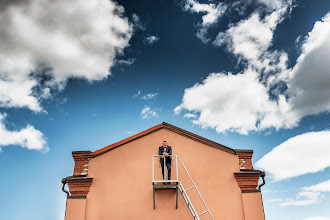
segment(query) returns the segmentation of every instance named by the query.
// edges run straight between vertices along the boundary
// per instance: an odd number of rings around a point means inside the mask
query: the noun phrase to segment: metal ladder
[[[197,187],[193,181],[187,170],[184,165],[180,158],[181,157],[176,156],[179,160],[184,169],[187,174],[193,185],[193,186],[185,190],[181,182],[179,180],[178,183],[179,190],[186,204],[194,219],[195,220],[200,220],[200,216],[204,214],[208,213],[212,219],[213,220],[215,220],[214,219],[204,200],[201,195]],[[195,189],[197,192],[204,205],[206,209],[205,211],[199,214],[196,211],[192,203],[189,198],[187,192],[192,189]]]
[[[179,156],[175,155],[171,155],[170,157],[175,157],[176,161],[176,180],[166,180],[166,172],[165,168],[166,166],[164,164],[164,168],[165,180],[155,180],[154,177],[154,159],[153,159],[152,163],[152,178],[153,184],[161,182],[177,182],[177,186],[186,204],[194,219],[195,220],[200,220],[200,216],[201,216],[207,213],[209,214],[212,220],[214,220],[214,219],[204,200],[201,195],[198,189],[187,170]],[[198,214],[193,205],[187,193],[188,191],[194,189],[196,190],[206,209],[206,210],[199,214]],[[178,160],[179,160],[181,164],[189,178],[193,186],[185,190],[181,182],[178,178]],[[153,158],[156,157],[161,157],[158,155],[153,155]],[[155,198],[154,201],[155,203]]]

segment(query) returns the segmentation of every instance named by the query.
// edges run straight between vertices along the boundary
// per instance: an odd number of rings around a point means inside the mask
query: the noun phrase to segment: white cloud
[[[152,110],[150,107],[146,106],[142,109],[140,116],[143,118],[141,119],[149,119],[153,117],[157,117],[158,115],[156,111],[157,110]]]
[[[151,45],[152,45],[158,41],[159,41],[160,38],[156,36],[154,36],[150,35],[152,36],[147,36],[144,41],[146,44]]]
[[[220,3],[216,4],[212,3],[200,3],[194,0],[185,0],[184,3],[183,9],[192,13],[200,13],[204,14],[202,17],[202,21],[198,24],[199,28],[197,33],[197,37],[201,39],[203,43],[207,43],[210,40],[207,36],[209,27],[217,23],[220,17],[222,17],[226,11],[231,11],[231,9],[237,10],[240,14],[246,5],[242,3],[242,8],[236,8],[241,5],[236,2],[229,4]],[[246,20],[246,24],[241,27],[246,26],[252,25],[252,21],[259,26],[253,26],[253,28],[245,30],[247,32],[254,33],[262,31],[266,36],[260,35],[249,36],[257,39],[268,40],[270,33],[265,29],[270,29],[274,28],[274,24],[276,26],[287,7],[292,5],[292,0],[258,0],[258,2],[266,6],[267,6],[266,12],[273,11],[270,16],[267,16],[262,22],[256,23],[261,20],[258,17],[256,20],[255,16],[259,17],[260,8],[250,17],[253,19]],[[253,46],[246,41],[246,45],[242,45],[242,47],[246,47]],[[252,3],[247,1],[246,4]]]
[[[210,40],[207,37],[207,33],[208,29],[211,25],[216,24],[219,18],[223,15],[227,8],[226,4],[220,3],[216,4],[210,3],[209,4],[203,3],[203,4],[198,2],[194,0],[186,0],[183,8],[185,11],[189,11],[192,13],[200,13],[204,14],[202,17],[202,22],[198,24],[199,28],[198,32],[197,33],[197,37],[202,40],[202,42],[206,43]]]
[[[145,31],[146,28],[144,24],[142,24],[140,17],[136,14],[132,14],[133,25],[135,30],[139,29],[140,30]]]
[[[229,51],[236,55],[242,61],[246,64],[242,73],[251,75],[244,77],[239,74],[211,74],[203,82],[185,90],[181,104],[173,110],[177,114],[183,110],[193,111],[201,115],[193,122],[204,127],[214,128],[219,132],[231,131],[246,134],[251,131],[259,131],[270,128],[278,129],[295,127],[304,116],[330,111],[330,76],[329,72],[330,64],[327,59],[330,55],[330,13],[320,21],[316,22],[312,30],[305,39],[302,49],[302,53],[293,69],[287,69],[288,54],[281,51],[270,51],[269,49],[272,43],[273,33],[278,23],[282,21],[290,5],[286,5],[261,19],[258,13],[254,13],[247,19],[242,21],[231,27],[225,32],[219,34],[214,44],[219,45],[226,45]],[[286,91],[277,87],[277,82],[289,87]],[[272,100],[268,95],[272,93]],[[199,99],[194,98],[195,93]],[[203,105],[204,101],[209,105]]]
[[[291,199],[288,201],[280,204],[280,206],[304,206],[318,203],[322,197],[320,193],[318,192],[312,192],[302,191],[297,194],[297,198],[295,199]]]
[[[306,187],[301,188],[301,190],[297,195],[296,199],[286,199],[286,202],[281,203],[280,206],[287,206],[292,205],[296,206],[309,205],[319,203],[321,199],[325,197],[322,193],[323,192],[330,192],[330,180],[326,181],[318,184]]]
[[[301,188],[305,191],[321,192],[330,192],[330,180],[323,182],[318,184],[307,187],[306,187]]]
[[[0,148],[1,150],[1,146],[13,145],[17,145],[31,150],[37,150],[46,152],[50,149],[46,146],[46,140],[43,134],[32,126],[29,125],[25,128],[18,131],[11,131],[7,130],[4,123],[6,116],[6,114],[1,114],[0,112]]]
[[[118,60],[117,63],[121,65],[124,65],[129,66],[133,64],[134,64],[136,59],[134,58],[130,58],[126,60]]]
[[[272,53],[268,53],[268,50],[272,43],[275,28],[283,19],[287,11],[288,7],[284,7],[272,12],[262,19],[259,14],[261,12],[254,12],[250,17],[245,20],[243,20],[232,26],[226,32],[220,32],[214,41],[213,44],[217,46],[225,46],[229,51],[238,56],[239,60],[247,61],[247,65],[255,68],[260,71],[264,68],[267,71],[273,70],[279,66],[280,59],[285,59],[285,54],[278,52]]]
[[[33,95],[33,88],[38,84],[36,80],[31,78],[32,77],[22,75],[19,79],[10,79],[14,76],[8,76],[3,79],[0,77],[0,107],[16,107],[20,108],[27,107],[33,111],[38,112],[43,111],[39,104],[38,98]],[[0,73],[1,76],[5,74]],[[1,56],[0,58],[0,64],[1,62]]]
[[[284,96],[277,102],[270,100],[266,89],[262,84],[258,82],[258,74],[249,68],[244,74],[240,74],[234,75],[230,74],[216,73],[210,74],[201,84],[197,83],[192,87],[185,90],[181,105],[175,108],[175,113],[177,114],[184,109],[191,111],[200,113],[199,117],[192,122],[203,127],[215,128],[217,132],[227,132],[225,131],[237,132],[241,134],[248,134],[249,131],[256,131],[273,127],[278,128],[294,126],[296,122],[295,118],[285,116],[287,108]]]
[[[329,146],[330,140],[330,131],[321,131],[319,132],[314,132],[306,133],[293,137],[274,148],[255,163],[255,166],[267,172],[273,180],[277,181],[294,177],[310,173],[315,173],[321,171],[330,166],[330,150]]]
[[[186,113],[184,116],[184,118],[189,118],[187,119],[192,118],[197,118],[197,115],[195,114],[190,113]]]
[[[141,97],[141,99],[146,100],[148,100],[156,98],[158,95],[158,93],[149,93],[151,94],[146,94]]]
[[[303,220],[330,220],[330,217],[314,216],[316,217],[312,217],[306,218]]]
[[[289,78],[287,81],[288,89],[287,93],[290,97],[289,102],[292,107],[292,111],[296,112],[301,117],[307,115],[316,114],[323,111],[330,111],[330,76],[329,72],[330,68],[330,63],[328,58],[330,57],[330,12],[320,21],[316,22],[312,30],[308,35],[302,47],[302,53],[297,60],[297,63],[288,76]]]
[[[210,25],[218,21],[216,20],[223,14],[226,7],[221,3],[217,4],[219,5],[212,4],[214,3],[204,4],[198,3],[197,1],[193,0],[186,0],[184,8],[185,10],[197,13],[202,13],[206,14],[202,16],[202,25],[205,26]]]
[[[217,132],[227,132],[225,131],[237,132],[241,134],[247,134],[251,131],[257,131],[272,128],[278,129],[283,128],[291,128],[297,125],[299,120],[294,114],[290,112],[290,107],[287,102],[285,96],[278,94],[278,100],[271,100],[269,96],[269,88],[271,84],[278,81],[273,76],[269,76],[269,73],[279,72],[283,74],[287,69],[286,63],[288,58],[286,54],[278,51],[270,52],[268,50],[272,43],[273,35],[275,28],[283,19],[289,5],[283,5],[283,7],[275,9],[263,18],[259,15],[259,11],[254,12],[250,17],[233,25],[225,32],[220,32],[213,44],[219,46],[225,46],[242,61],[246,62],[246,69],[241,73],[235,75],[223,73],[210,74],[203,82],[185,90],[181,105],[180,105],[173,110],[177,114],[183,109],[200,113],[198,119],[194,120],[194,123],[200,125],[204,128],[215,128]]]
[[[267,50],[270,45],[271,41],[273,37],[273,31],[275,27],[276,23],[269,21],[270,16],[266,17],[265,21],[260,20],[259,14],[255,13],[249,18],[228,29],[225,33],[220,33],[215,41],[215,45],[220,45],[229,41],[229,46],[231,46],[231,49],[234,54],[243,56],[246,60],[256,60]]]
[[[41,68],[49,68],[47,74],[53,78],[41,87],[52,88],[56,85],[63,88],[67,79],[72,77],[83,78],[91,81],[104,79],[110,74],[109,70],[113,65],[117,54],[121,53],[128,44],[132,31],[127,19],[122,16],[123,8],[112,1],[104,0],[85,1],[81,0],[66,1],[62,0],[53,1],[49,0],[37,0],[33,1],[6,1],[1,3],[0,18],[0,24],[2,28],[0,34],[0,83],[0,105],[4,107],[25,107],[37,112],[41,112],[40,99],[41,95],[36,92],[35,88],[41,86],[39,80]]]
[[[139,98],[146,101],[149,100],[156,99],[156,97],[157,97],[159,93],[150,93],[142,95],[141,90],[139,90],[139,91],[131,97],[135,98]]]
[[[288,201],[291,199],[282,199],[276,198],[278,199],[272,199],[266,201],[268,202],[279,202]],[[264,194],[264,191],[263,192]]]
[[[262,3],[271,9],[276,9],[281,8],[285,5],[292,2],[291,0],[257,0],[261,3]]]
[[[132,98],[136,98],[140,96],[141,92],[141,90],[140,90],[135,94],[133,94]]]

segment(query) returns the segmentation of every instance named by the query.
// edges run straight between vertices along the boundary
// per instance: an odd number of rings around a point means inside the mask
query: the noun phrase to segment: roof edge
[[[207,145],[232,154],[236,154],[236,151],[233,149],[218,143],[205,138],[185,130],[165,122],[162,122],[162,123],[136,134],[127,138],[102,148],[93,152],[93,158],[101,155],[107,152],[123,145],[152,133],[157,131],[161,129],[166,129],[184,136]]]
[[[130,142],[134,140],[138,139],[144,136],[159,130],[160,129],[162,129],[162,124],[158,124],[158,125],[152,127],[148,129],[134,135],[120,141],[119,141],[107,146],[93,152],[93,157],[96,157],[101,155],[113,149]]]

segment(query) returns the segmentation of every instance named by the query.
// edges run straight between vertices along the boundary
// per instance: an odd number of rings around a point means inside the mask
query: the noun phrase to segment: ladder
[[[200,216],[207,214],[211,217],[212,220],[214,220],[214,219],[204,200],[201,195],[197,187],[192,179],[190,175],[179,156],[175,155],[171,156],[176,158],[176,166],[177,176],[177,180],[173,180],[171,181],[177,182],[177,186],[188,208],[191,213],[194,220],[200,220]],[[206,210],[201,213],[198,214],[193,205],[193,204],[188,195],[187,192],[192,189],[196,190],[200,198],[204,205]],[[178,162],[177,164],[178,159],[184,169],[190,180],[193,186],[187,189],[185,189],[181,182],[178,179]],[[153,182],[153,186],[155,182],[169,182],[172,180],[157,181],[154,180],[154,172],[152,178]],[[153,161],[153,173],[154,171],[154,159]],[[153,157],[159,157],[158,155],[154,155]]]

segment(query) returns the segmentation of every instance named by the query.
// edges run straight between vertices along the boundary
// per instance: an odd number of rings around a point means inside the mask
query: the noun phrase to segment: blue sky
[[[96,150],[156,125],[164,121],[235,149],[254,149],[253,163],[256,169],[266,170],[266,185],[262,188],[265,213],[268,220],[329,220],[330,190],[330,147],[330,88],[330,2],[325,0],[313,1],[264,0],[246,1],[149,0],[141,1],[109,1],[105,0],[83,1],[46,0],[28,1],[1,1],[0,18],[1,29],[0,36],[0,164],[2,168],[2,180],[0,184],[0,219],[12,220],[31,219],[63,219],[66,199],[61,189],[61,179],[72,174],[74,165],[71,152],[77,150]]]

